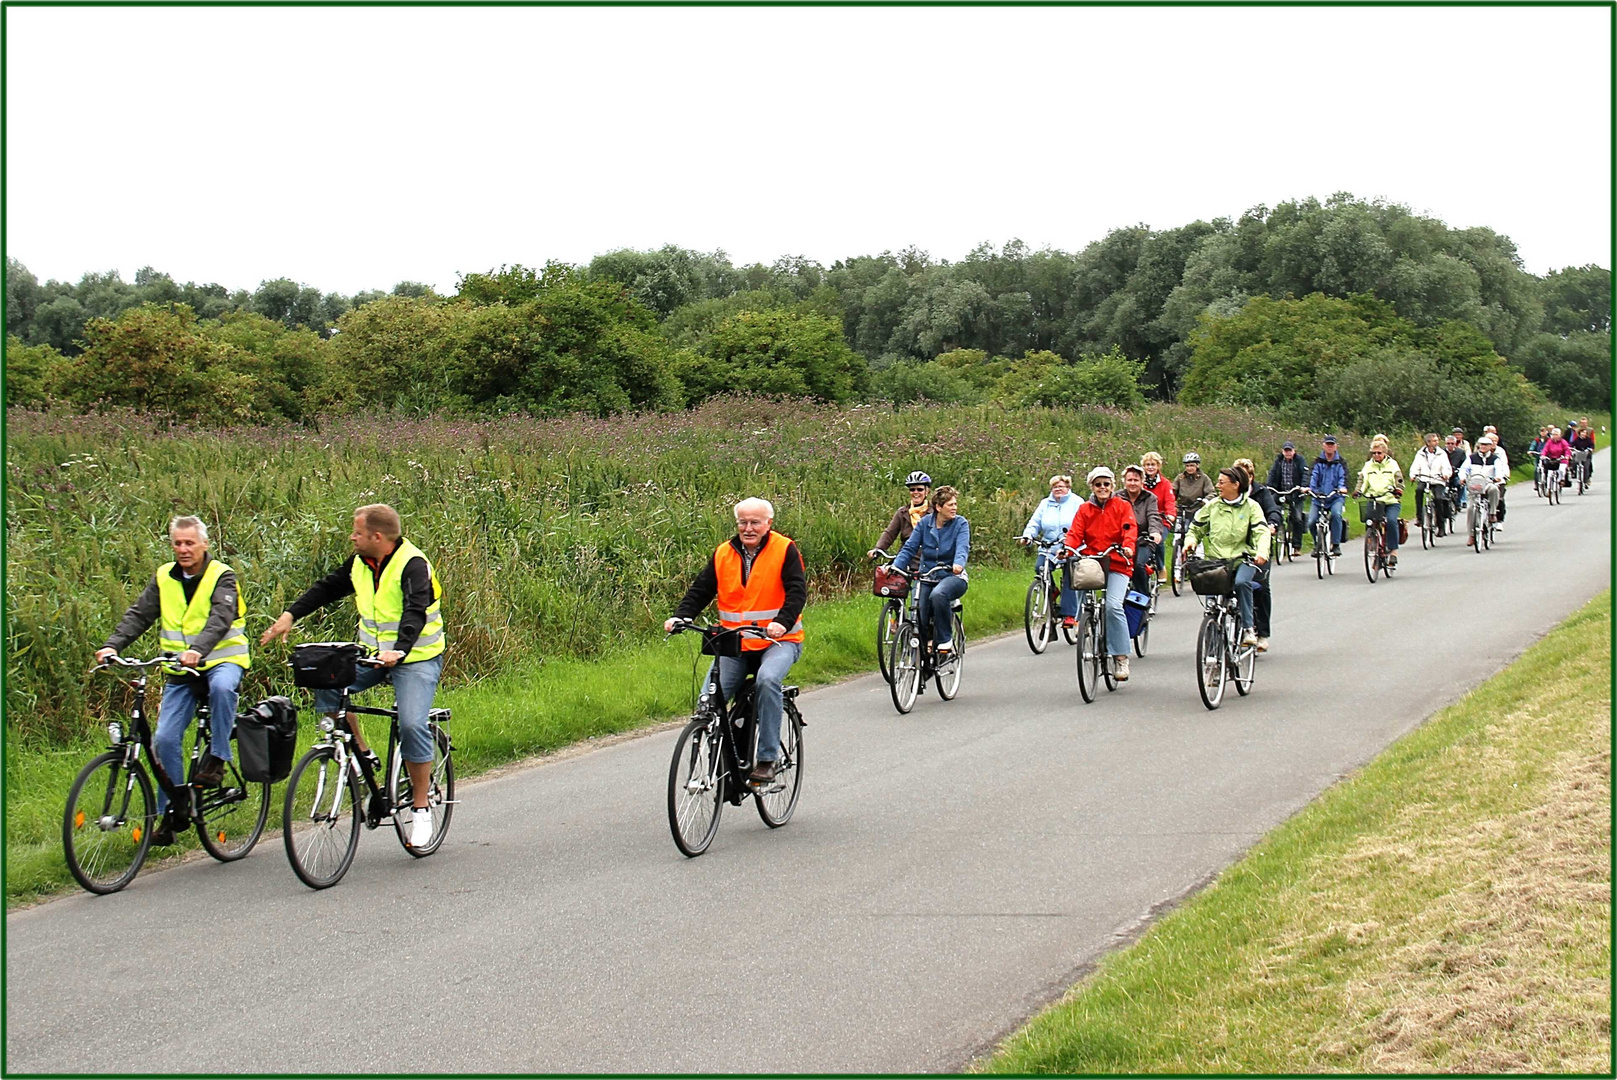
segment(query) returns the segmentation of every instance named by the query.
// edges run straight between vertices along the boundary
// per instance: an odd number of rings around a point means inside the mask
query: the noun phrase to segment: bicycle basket
[[[1099,559],[1084,557],[1073,560],[1071,587],[1075,590],[1087,590],[1104,588],[1106,584],[1105,569]]]
[[[1368,524],[1379,520],[1378,504],[1373,500],[1358,500],[1358,519],[1361,524]]]
[[[1234,567],[1232,561],[1196,558],[1186,560],[1185,571],[1194,593],[1198,595],[1227,596],[1234,593]]]
[[[908,595],[911,581],[901,572],[889,567],[877,567],[874,572],[872,592],[874,596],[890,598],[902,598]]]
[[[295,645],[292,663],[295,686],[312,689],[340,689],[353,683],[356,675],[356,660],[361,651],[361,646],[350,642],[323,642]]]

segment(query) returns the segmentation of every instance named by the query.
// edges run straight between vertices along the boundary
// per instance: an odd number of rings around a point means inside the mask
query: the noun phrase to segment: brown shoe
[[[746,778],[749,783],[758,784],[767,783],[775,778],[780,769],[780,763],[776,761],[758,761],[753,767]]]
[[[208,752],[204,754],[201,765],[193,779],[193,786],[206,788],[219,786],[223,778],[225,762]]]
[[[1466,545],[1469,546],[1475,546],[1476,539],[1474,533],[1467,536]]]

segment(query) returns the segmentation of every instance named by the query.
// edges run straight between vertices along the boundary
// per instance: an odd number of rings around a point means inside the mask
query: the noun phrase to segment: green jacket
[[[1404,479],[1399,464],[1389,455],[1378,463],[1372,456],[1361,468],[1357,483],[1357,490],[1372,501],[1388,505],[1395,505],[1400,502],[1399,497],[1392,492],[1395,487],[1401,487]]]
[[[1270,550],[1271,531],[1258,504],[1247,495],[1243,495],[1233,506],[1217,498],[1203,506],[1196,514],[1191,529],[1191,536],[1201,547],[1205,558],[1213,559],[1234,559],[1246,555],[1267,558]]]

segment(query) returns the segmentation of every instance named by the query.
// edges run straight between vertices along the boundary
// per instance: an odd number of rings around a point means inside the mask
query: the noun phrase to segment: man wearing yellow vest
[[[355,553],[340,567],[308,588],[261,636],[261,645],[288,634],[295,619],[352,594],[360,617],[357,640],[376,649],[383,667],[361,667],[348,692],[357,693],[384,681],[392,682],[399,718],[401,750],[410,777],[414,809],[411,833],[412,846],[424,846],[431,841],[433,824],[428,801],[434,752],[427,721],[441,673],[446,641],[440,607],[442,589],[427,557],[403,535],[398,512],[384,504],[371,504],[356,510],[350,540]],[[341,690],[321,690],[316,692],[316,709],[333,715],[340,706]],[[378,763],[362,737],[356,717],[350,718],[357,748]]]
[[[177,654],[183,671],[172,671],[163,691],[154,739],[154,754],[171,784],[185,783],[182,740],[197,710],[200,684],[206,682],[211,717],[211,745],[194,780],[201,786],[219,785],[226,761],[231,760],[231,740],[241,680],[250,663],[245,627],[245,607],[233,569],[210,557],[207,526],[196,516],[177,516],[170,522],[169,534],[175,560],[160,566],[139,598],[128,608],[112,635],[96,653],[97,663],[127,647],[155,622],[159,623],[161,650]],[[152,843],[162,846],[174,843],[173,823],[165,818],[152,833]],[[159,784],[157,812],[164,815],[168,804],[167,793]]]
[[[756,759],[747,779],[758,784],[772,780],[779,768],[783,684],[791,667],[801,655],[803,636],[802,612],[806,604],[806,580],[801,554],[792,539],[772,530],[773,506],[767,500],[749,497],[734,507],[738,535],[721,544],[680,602],[673,617],[665,622],[665,630],[671,632],[678,621],[693,619],[711,602],[717,600],[719,622],[725,627],[764,626],[768,639],[746,636],[741,639],[741,657],[716,657],[720,690],[726,700],[732,700],[749,670],[755,670],[758,741]]]

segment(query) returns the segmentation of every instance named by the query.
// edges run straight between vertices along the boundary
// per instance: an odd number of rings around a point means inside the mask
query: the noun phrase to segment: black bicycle
[[[425,858],[438,850],[446,837],[456,803],[452,740],[447,730],[452,711],[442,707],[428,710],[428,732],[434,749],[428,803],[434,820],[431,841],[418,847],[411,842],[414,803],[411,781],[402,754],[397,710],[353,705],[347,687],[353,680],[352,672],[331,680],[343,689],[337,714],[318,718],[319,739],[292,769],[283,801],[283,841],[290,864],[300,880],[313,889],[324,889],[338,883],[350,868],[357,849],[361,824],[372,831],[390,818],[402,847],[415,858]],[[359,752],[355,740],[354,715],[387,716],[390,721],[388,750],[385,768],[372,752]],[[354,666],[381,667],[364,646],[353,643],[309,643],[295,648],[344,651]]]
[[[921,574],[914,574],[891,567],[894,572],[910,577],[912,587],[904,600],[900,623],[892,647],[889,665],[892,676],[889,682],[892,700],[899,714],[908,714],[929,678],[935,679],[938,691],[943,700],[952,700],[958,693],[966,644],[963,628],[963,606],[958,598],[952,604],[953,635],[949,653],[938,654],[931,639],[931,618],[919,606],[920,584],[935,584],[951,572],[947,566],[939,566]]]
[[[758,732],[753,668],[732,700],[726,706],[714,670],[705,681],[695,710],[676,741],[669,773],[667,802],[669,825],[677,848],[689,858],[705,853],[716,835],[725,802],[739,806],[747,797],[754,797],[760,818],[772,830],[788,823],[797,805],[802,782],[804,721],[796,705],[798,686],[784,686],[778,773],[770,781],[754,784],[746,779],[756,753]],[[739,648],[742,637],[768,637],[764,630],[754,627],[729,628],[684,621],[675,624],[672,634],[692,630],[702,635],[702,654],[763,658],[764,651],[744,652]]]
[[[1047,544],[1039,544],[1034,578],[1028,587],[1024,608],[1024,627],[1027,640],[1034,654],[1042,654],[1050,642],[1055,640],[1058,634],[1064,632],[1069,644],[1076,641],[1076,627],[1067,627],[1059,611],[1061,589],[1056,576],[1058,571],[1066,575],[1070,584],[1071,571],[1064,559],[1065,544],[1059,539]]]
[[[1080,586],[1080,601],[1078,618],[1077,679],[1080,695],[1086,704],[1094,701],[1099,683],[1104,682],[1108,691],[1114,691],[1118,684],[1107,633],[1104,606],[1107,567],[1110,554],[1121,550],[1119,546],[1113,545],[1096,554],[1085,554],[1083,558],[1097,562],[1100,570],[1100,584],[1096,586],[1085,583]],[[1069,547],[1068,551],[1073,557],[1077,555]]]
[[[1431,481],[1422,479],[1418,481],[1421,503],[1419,522],[1423,549],[1435,548],[1437,539],[1443,535],[1447,516],[1441,505],[1448,498],[1448,484],[1441,480]]]
[[[185,785],[171,782],[151,747],[152,732],[145,713],[146,669],[163,664],[174,670],[175,655],[167,653],[144,662],[111,655],[91,670],[98,672],[129,668],[139,673],[130,680],[134,695],[127,728],[119,719],[107,723],[111,746],[83,767],[71,786],[64,813],[62,832],[65,859],[74,879],[87,890],[101,895],[121,890],[135,877],[149,852],[156,811],[152,784],[140,757],[151,759],[151,774],[169,798],[168,821],[176,830],[194,824],[203,848],[217,861],[230,862],[245,857],[261,836],[267,820],[271,784],[244,781],[239,770],[239,755],[233,754],[218,785],[203,787],[192,782],[211,743],[210,713],[205,698],[199,702]]]
[[[1304,531],[1304,516],[1301,498],[1309,492],[1305,485],[1274,493],[1283,508],[1281,542],[1281,552],[1286,562],[1294,561],[1301,551]],[[1276,557],[1273,562],[1279,563],[1280,559]]]
[[[1185,580],[1184,573],[1185,553],[1189,534],[1195,513],[1209,500],[1205,497],[1179,508],[1173,535],[1173,552],[1171,561],[1170,584],[1172,594],[1176,597],[1181,595]]]
[[[1589,484],[1592,473],[1592,450],[1586,449],[1573,450],[1572,471],[1576,484],[1578,496],[1584,494]]]
[[[1205,612],[1198,634],[1196,654],[1198,692],[1205,707],[1213,711],[1221,705],[1227,683],[1233,681],[1239,695],[1244,696],[1250,693],[1255,677],[1256,646],[1242,643],[1238,617],[1238,604],[1233,585],[1235,566],[1252,560],[1244,558],[1227,564],[1216,591],[1199,593]]]

